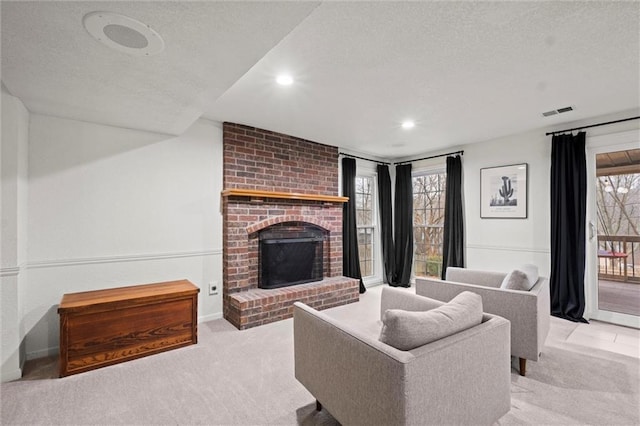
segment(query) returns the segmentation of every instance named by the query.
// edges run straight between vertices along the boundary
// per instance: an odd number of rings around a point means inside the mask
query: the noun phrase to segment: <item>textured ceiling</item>
[[[303,137],[386,158],[409,156],[441,148],[479,141],[560,123],[638,107],[640,102],[639,81],[639,3],[601,2],[439,2],[355,3],[324,3],[221,97],[205,115],[212,118],[246,123]],[[295,87],[281,88],[270,85],[269,77],[281,68],[289,68],[298,81]],[[572,105],[576,111],[547,118],[542,117],[541,112]],[[417,126],[408,131],[399,126],[406,117],[415,120]]]
[[[179,135],[202,115],[203,110],[231,86],[316,7],[318,3],[164,2],[100,2],[88,1],[12,2],[2,1],[2,80],[10,92],[21,99],[30,111],[73,119]],[[149,25],[163,37],[166,49],[161,53],[150,57],[135,57],[108,48],[91,37],[83,26],[83,16],[92,11],[107,11],[123,14]]]
[[[30,111],[120,126],[178,134],[201,115],[214,120],[236,122],[281,132],[373,156],[396,159],[440,149],[640,107],[640,2],[631,2],[254,2],[2,2],[2,79],[9,91],[21,98]],[[106,48],[90,37],[81,25],[83,15],[94,10],[116,11],[152,25],[165,39],[166,51],[151,58],[134,58]],[[285,70],[296,78],[292,87],[275,86],[274,77]],[[575,111],[544,118],[543,112],[572,105]],[[410,117],[417,125],[407,132],[399,124]]]

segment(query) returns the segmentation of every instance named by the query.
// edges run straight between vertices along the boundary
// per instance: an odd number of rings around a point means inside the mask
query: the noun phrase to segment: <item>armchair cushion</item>
[[[502,282],[500,288],[516,290],[528,291],[535,285],[538,280],[538,270],[535,265],[525,264],[514,270],[508,274],[506,276]]]
[[[462,331],[477,325],[481,323],[483,314],[482,299],[479,295],[465,290],[449,302],[431,310],[423,311],[408,311],[397,309],[389,309],[385,311],[382,318],[383,326],[379,337],[380,341],[400,350],[407,351]]]

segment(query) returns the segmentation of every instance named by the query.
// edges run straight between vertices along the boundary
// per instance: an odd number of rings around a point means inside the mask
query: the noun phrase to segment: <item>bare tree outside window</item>
[[[446,177],[446,172],[438,172],[413,177],[413,210],[414,232],[414,275],[419,276],[425,276],[440,277],[442,266],[443,230],[444,220]]]
[[[615,175],[599,176],[597,182],[596,196],[599,233],[599,264],[600,274],[625,277],[625,280],[638,280],[640,276],[640,245],[638,236],[640,236],[640,174],[636,173]]]
[[[361,273],[364,278],[375,274],[374,253],[374,232],[375,228],[374,217],[373,194],[373,177],[369,176],[356,176],[356,219],[358,239],[358,248],[359,252]]]
[[[638,227],[640,216],[640,174],[622,174],[624,175],[606,176],[602,176],[598,178],[597,196],[597,201],[600,224],[607,235],[640,235]]]

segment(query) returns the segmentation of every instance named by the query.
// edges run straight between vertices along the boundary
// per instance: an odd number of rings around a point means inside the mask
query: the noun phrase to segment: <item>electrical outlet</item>
[[[211,281],[213,282],[209,282],[209,295],[214,295],[218,294],[218,286],[219,286],[217,281]]]

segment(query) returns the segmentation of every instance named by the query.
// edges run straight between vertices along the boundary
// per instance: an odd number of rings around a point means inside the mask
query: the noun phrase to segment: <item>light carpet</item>
[[[224,319],[199,324],[199,341],[196,345],[61,379],[56,378],[57,366],[55,361],[42,363],[22,380],[0,385],[1,412],[0,418],[2,425],[25,424],[110,424],[307,425],[334,425],[338,424],[326,410],[315,412],[315,399],[294,379],[292,319],[239,332]],[[512,369],[511,410],[496,424],[555,424],[640,425],[640,361],[636,358],[566,343],[564,339],[576,325],[553,318],[549,338],[539,362],[527,362],[527,377],[518,376],[515,364]],[[380,286],[361,295],[361,302],[324,311],[333,317],[351,323],[368,322],[379,316]]]

